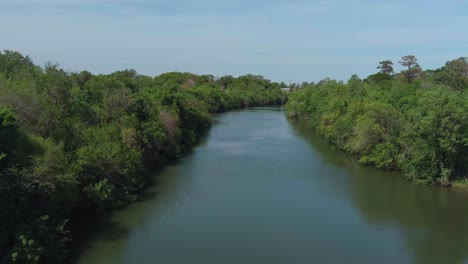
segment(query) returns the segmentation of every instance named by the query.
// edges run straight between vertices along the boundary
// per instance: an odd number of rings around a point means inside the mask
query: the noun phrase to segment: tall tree
[[[380,73],[391,75],[394,73],[393,64],[393,62],[389,60],[387,60],[379,62],[379,67],[378,65],[377,69],[380,69]]]
[[[402,56],[402,60],[398,62],[403,66],[407,67],[407,69],[402,71],[402,72],[406,77],[408,81],[408,82],[412,82],[418,75],[418,74],[422,72],[421,68],[417,62],[417,58],[412,55],[408,55],[403,57]]]

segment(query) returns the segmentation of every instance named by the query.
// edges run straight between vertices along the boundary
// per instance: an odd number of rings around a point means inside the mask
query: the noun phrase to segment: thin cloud
[[[378,61],[391,58],[395,62],[403,55],[412,53],[418,56],[424,69],[442,66],[447,60],[467,55],[468,37],[463,33],[468,22],[468,17],[459,14],[468,13],[468,4],[457,1],[440,2],[430,1],[371,1],[345,0],[309,1],[304,0],[284,1],[251,0],[229,1],[203,0],[196,1],[102,0],[22,0],[10,1],[0,0],[0,25],[7,25],[0,28],[0,49],[12,49],[28,54],[39,64],[49,60],[56,61],[69,70],[89,69],[95,72],[105,73],[126,68],[134,68],[141,73],[153,75],[174,70],[189,71],[197,73],[212,73],[216,75],[249,73],[262,74],[271,79],[288,81],[317,80],[326,76],[346,80],[354,72],[363,77],[374,72]]]

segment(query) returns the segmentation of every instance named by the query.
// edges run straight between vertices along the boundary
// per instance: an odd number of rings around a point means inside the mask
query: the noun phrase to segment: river
[[[464,192],[420,186],[406,181],[398,174],[381,171],[358,164],[352,156],[338,151],[315,137],[312,131],[301,124],[288,121],[282,108],[252,108],[218,115],[210,133],[200,145],[178,162],[168,166],[154,176],[155,184],[146,190],[143,200],[98,219],[83,222],[81,232],[86,235],[75,249],[76,263],[84,264],[157,263],[171,264],[186,263],[214,264],[225,263],[253,264],[268,263],[404,263],[439,264],[468,263],[468,195]]]

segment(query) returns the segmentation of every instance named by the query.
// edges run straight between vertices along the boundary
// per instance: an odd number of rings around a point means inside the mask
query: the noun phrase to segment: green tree
[[[461,57],[461,58],[447,62],[444,67],[442,67],[434,71],[432,78],[437,82],[444,84],[456,90],[461,91],[468,89],[468,57]]]
[[[0,170],[2,167],[2,165],[6,159],[11,154],[14,149],[15,138],[18,136],[17,125],[17,121],[10,109],[4,106],[0,105]]]
[[[18,52],[6,50],[4,52],[0,52],[0,73],[4,73],[7,78],[12,78],[16,77],[21,78],[35,76],[36,73],[38,73],[38,67],[35,66],[29,56],[24,56]]]
[[[394,73],[393,64],[393,62],[389,60],[387,60],[379,62],[379,67],[378,65],[377,69],[380,69],[380,73],[391,75]]]
[[[398,62],[403,66],[407,67],[407,69],[402,71],[402,72],[406,77],[408,82],[411,82],[423,71],[417,62],[418,61],[416,57],[412,55],[408,55],[402,57],[401,61]]]

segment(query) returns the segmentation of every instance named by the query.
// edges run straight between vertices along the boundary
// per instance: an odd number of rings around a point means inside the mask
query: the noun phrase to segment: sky
[[[60,64],[65,70],[74,72],[86,69],[94,73],[108,73],[118,70],[133,69],[142,74],[155,76],[165,72],[180,71],[220,76],[229,74],[235,76],[251,73],[261,75],[274,81],[294,82],[311,81],[316,82],[327,77],[346,81],[353,73],[363,77],[376,72],[379,61],[390,59],[396,64],[396,70],[402,70],[397,62],[404,55],[415,55],[423,69],[433,69],[444,65],[446,61],[468,55],[468,1],[464,0],[372,0],[318,0],[314,1],[298,0],[240,0],[236,1],[210,0],[50,0],[0,0],[0,50],[14,50],[30,56],[36,64],[43,65],[48,61]]]

